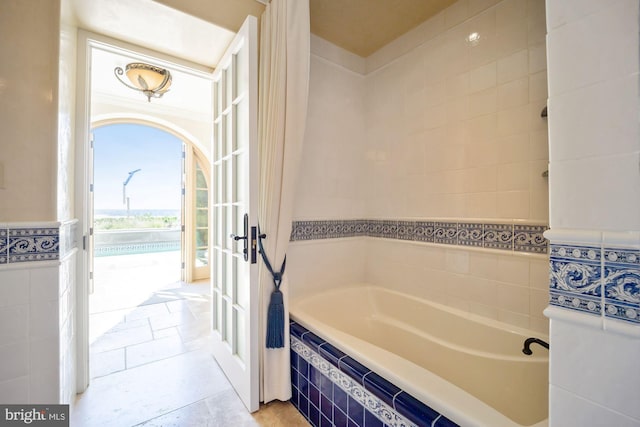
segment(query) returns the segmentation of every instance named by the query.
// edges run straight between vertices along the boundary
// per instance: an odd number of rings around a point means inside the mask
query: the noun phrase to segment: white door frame
[[[76,268],[77,277],[75,306],[76,326],[76,393],[85,392],[90,380],[89,359],[89,257],[93,255],[88,252],[90,234],[90,203],[89,196],[90,176],[90,134],[92,125],[91,108],[91,75],[92,49],[100,49],[133,55],[141,60],[183,71],[207,79],[211,79],[211,70],[206,67],[183,60],[155,51],[84,30],[78,30],[76,80],[75,153],[75,195],[74,206],[78,223],[78,245],[81,253]],[[176,134],[184,140],[185,135]],[[195,142],[195,137],[187,140]],[[136,115],[132,114],[130,118],[134,119]]]

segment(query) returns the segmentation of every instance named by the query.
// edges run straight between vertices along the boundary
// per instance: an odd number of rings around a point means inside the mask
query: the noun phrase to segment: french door
[[[211,242],[212,260],[212,325],[214,340],[214,356],[247,408],[251,412],[257,411],[259,404],[258,294],[257,266],[255,262],[258,190],[257,127],[257,18],[249,16],[238,33],[214,72],[214,139],[212,153],[212,237]]]

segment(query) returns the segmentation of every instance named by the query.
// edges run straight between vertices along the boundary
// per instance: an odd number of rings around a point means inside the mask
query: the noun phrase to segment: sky
[[[174,135],[152,127],[135,124],[113,124],[94,129],[94,210],[113,209],[126,209],[123,199],[123,183],[127,178],[130,171],[141,169],[132,178],[126,186],[126,194],[130,199],[130,209],[180,209],[181,163],[182,141]]]

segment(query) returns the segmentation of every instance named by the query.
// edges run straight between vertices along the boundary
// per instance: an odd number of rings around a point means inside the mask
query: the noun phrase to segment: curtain
[[[266,6],[261,22],[260,58],[259,67],[259,114],[260,198],[258,218],[262,233],[268,235],[262,244],[274,269],[278,271],[285,257],[291,233],[293,203],[304,135],[307,107],[309,76],[309,46],[310,42],[309,5],[308,0],[273,0]],[[260,300],[261,400],[266,403],[275,399],[284,401],[291,398],[288,302],[288,282],[286,271],[280,288],[284,297],[285,321],[285,347],[276,349],[267,349],[265,345],[267,309],[274,286],[272,277],[261,260],[259,271]]]

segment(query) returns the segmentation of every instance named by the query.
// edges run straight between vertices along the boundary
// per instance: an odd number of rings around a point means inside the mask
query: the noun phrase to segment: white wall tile
[[[0,382],[0,400],[5,404],[24,404],[29,401],[29,376],[22,376],[24,377],[16,378],[11,380]]]
[[[23,305],[27,303],[29,299],[29,275],[27,270],[0,270],[0,307],[4,307],[18,305]]]
[[[614,411],[608,409],[556,386],[550,385],[550,401],[549,414],[552,425],[567,427],[592,426],[638,427],[640,424],[640,420],[631,418]]]
[[[551,228],[565,228],[617,230],[640,230],[640,175],[637,169],[640,161],[640,151],[639,153],[550,163],[550,204],[554,206],[550,219]],[[612,183],[616,184],[613,192]],[[598,201],[593,203],[596,196]]]
[[[29,335],[29,306],[27,305],[4,307],[0,308],[0,341],[4,344],[11,344],[27,340]]]
[[[552,144],[550,154],[551,161],[557,161],[590,157],[630,153],[640,151],[640,129],[637,119],[638,93],[638,75],[634,74],[623,78],[609,80],[553,97],[549,106],[549,132],[559,143]]]
[[[638,3],[631,1],[619,1],[611,6],[589,15],[582,19],[568,23],[549,33],[548,65],[549,73],[553,78],[549,81],[550,95],[556,95],[608,79],[625,76],[638,71],[638,19]]]
[[[26,341],[21,341],[11,344],[0,346],[0,375],[0,389],[4,382],[10,380],[29,375],[29,343]]]
[[[29,324],[29,336],[32,338],[42,338],[57,337],[59,333],[59,329],[60,325],[59,320],[59,301],[43,301],[35,300],[30,303]]]
[[[640,354],[640,340],[634,338],[576,325],[553,319],[551,330],[551,341],[552,347],[550,365],[550,376],[552,385],[576,394],[595,403],[640,421],[640,408],[637,404],[640,400],[640,372],[637,368],[637,358],[626,356]]]
[[[497,82],[501,84],[528,76],[529,72],[528,65],[529,59],[528,57],[529,53],[528,49],[523,49],[519,51],[502,58],[497,63]]]
[[[59,267],[49,267],[45,268],[32,268],[29,270],[30,284],[30,296],[32,300],[50,300],[48,301],[56,300],[59,296],[59,282],[58,278],[59,272]]]

